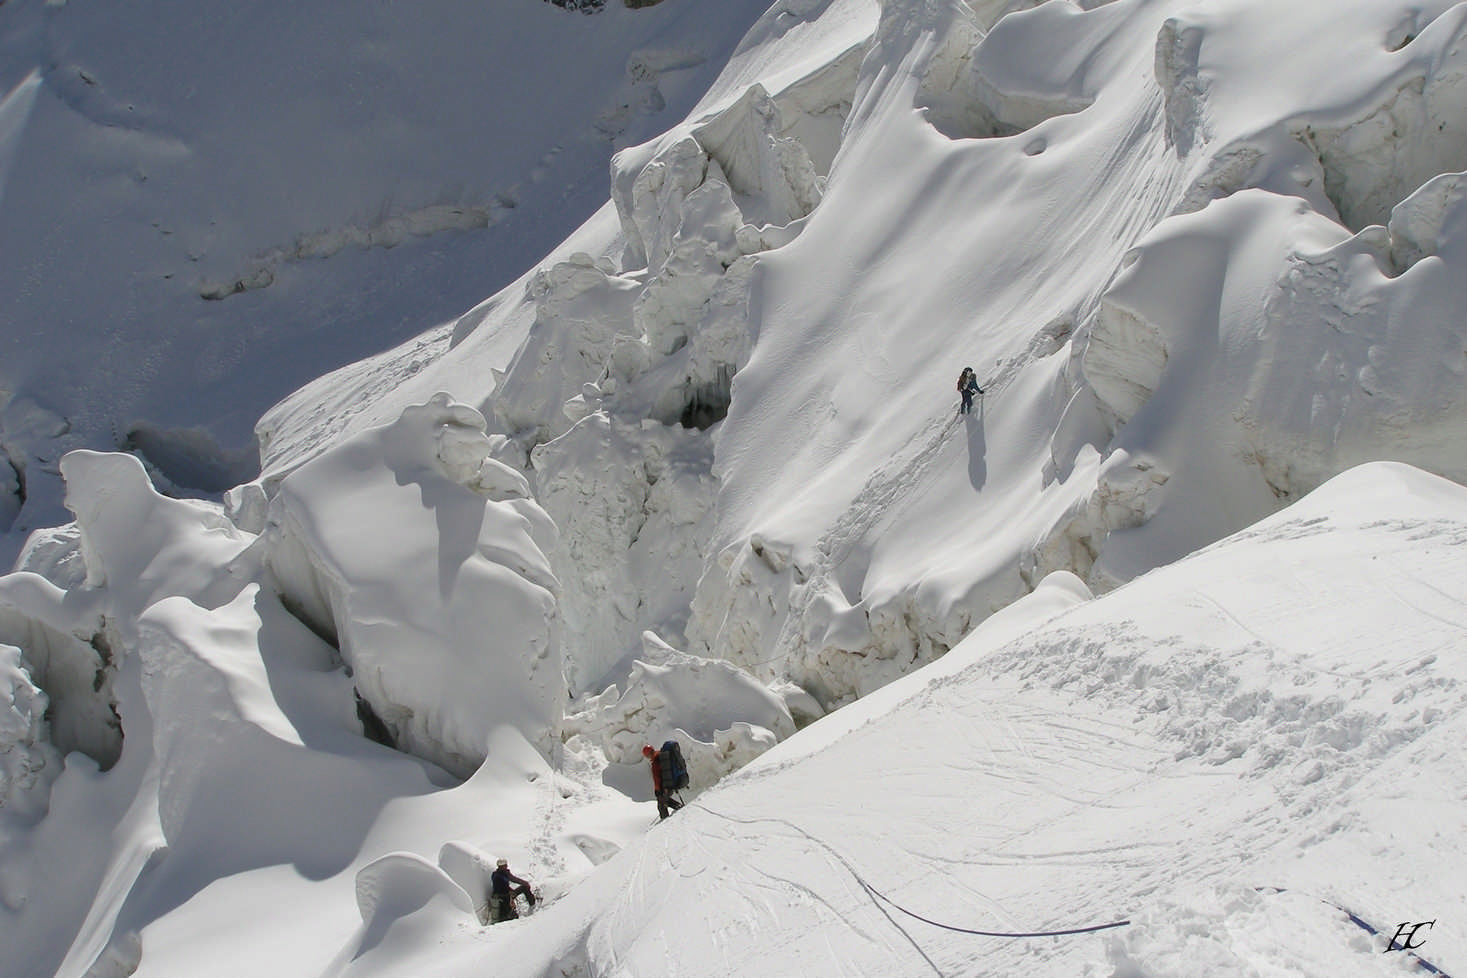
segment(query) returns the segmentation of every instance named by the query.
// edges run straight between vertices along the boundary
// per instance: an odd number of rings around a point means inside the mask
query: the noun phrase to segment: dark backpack
[[[668,740],[663,744],[658,756],[664,790],[679,790],[687,787],[689,783],[689,776],[679,743],[675,740]]]

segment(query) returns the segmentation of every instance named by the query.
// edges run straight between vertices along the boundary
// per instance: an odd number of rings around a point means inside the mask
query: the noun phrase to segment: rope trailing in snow
[[[784,824],[831,854],[864,887],[868,886],[847,859],[832,847],[811,835],[794,823],[782,818],[740,819],[715,811],[702,802],[694,802],[693,805],[715,816],[734,823],[751,824],[761,821],[772,821]],[[945,974],[937,964],[897,920],[893,919],[889,912],[879,903],[875,903],[876,909],[885,917],[895,930],[901,933],[913,950],[939,978],[946,978]]]
[[[887,903],[900,912],[930,925],[955,932],[990,937],[1011,939],[1053,937],[1092,933],[1127,926],[1132,922],[1128,919],[1107,923],[1069,929],[1020,933],[1016,932],[996,932],[965,928],[939,922],[920,915],[896,903],[858,876],[857,881],[873,896]]]
[[[955,932],[1004,939],[1021,939],[1065,936],[1092,933],[1127,926],[1131,923],[1129,919],[1080,927],[1045,931],[1019,932],[997,932],[961,927],[936,921],[916,913],[900,905],[870,884],[851,864],[848,860],[830,845],[812,835],[796,824],[782,817],[761,817],[753,819],[741,819],[715,811],[702,802],[695,802],[689,807],[696,807],[725,820],[736,823],[751,824],[758,822],[776,822],[787,826],[828,852],[841,863],[860,886],[876,901],[884,902],[905,915],[933,926]]]

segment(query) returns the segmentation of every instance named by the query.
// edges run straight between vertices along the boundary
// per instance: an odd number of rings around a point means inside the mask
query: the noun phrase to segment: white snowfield
[[[590,974],[1388,975],[1411,972],[1346,913],[1391,933],[1401,920],[1437,920],[1420,954],[1451,974],[1463,964],[1461,802],[1467,787],[1458,749],[1464,728],[1460,642],[1467,592],[1458,570],[1467,540],[1467,491],[1404,466],[1380,465],[1354,470],[1280,515],[1093,602],[1072,575],[1057,572],[1031,595],[978,629],[942,661],[814,725],[711,791],[603,868],[594,884],[607,905],[584,911]],[[1087,935],[1008,939],[947,931],[903,911],[954,927],[1011,935],[1077,929],[1129,920],[1130,925]],[[561,925],[572,910],[522,925],[527,934]],[[520,937],[500,944],[511,961]]]
[[[1467,583],[1467,231],[1467,5],[1437,0],[1014,0],[782,0],[772,5],[680,0],[583,16],[531,1],[496,13],[508,78],[565,33],[591,49],[543,102],[547,132],[582,131],[565,93],[610,94],[609,199],[560,245],[484,243],[502,216],[472,209],[458,142],[414,160],[412,205],[377,207],[374,179],[347,180],[300,213],[262,211],[207,264],[252,256],[211,308],[253,311],[273,350],[318,307],[301,299],[319,257],[339,298],[394,244],[436,274],[380,281],[341,322],[436,321],[443,279],[504,281],[490,255],[518,254],[524,275],[457,318],[306,383],[258,419],[259,474],[211,499],[179,499],[181,473],[230,474],[231,386],[192,431],[172,410],[196,395],[179,388],[107,401],[88,379],[77,424],[21,386],[0,393],[0,438],[18,476],[0,511],[18,533],[44,514],[47,474],[60,476],[72,522],[33,532],[0,586],[0,977],[249,976],[1044,975],[1101,978],[1467,974],[1464,846]],[[68,4],[0,4],[0,51],[37,41],[79,52],[0,100],[0,188],[11,211],[44,95],[66,78],[80,119],[123,119],[124,61],[99,85]],[[437,8],[443,33],[384,12],[342,54],[408,78],[478,21]],[[569,216],[585,187],[513,141],[482,180],[526,177],[523,205]],[[642,745],[678,740],[693,774],[685,809],[657,824]],[[530,919],[484,927],[494,859],[533,881],[543,899]],[[334,99],[346,129],[365,110],[330,62],[310,104],[272,129],[283,152]],[[530,86],[503,82],[470,151],[533,112]],[[204,127],[186,173],[222,196],[234,185]],[[148,418],[117,451],[79,451],[111,415]],[[195,118],[186,100],[145,105],[144,143],[162,120]],[[403,153],[434,125],[394,103]],[[970,364],[985,392],[961,415],[954,380]],[[141,288],[121,324],[175,307]],[[654,139],[649,121],[680,97],[688,117]],[[324,362],[306,337],[299,358],[264,387]],[[298,219],[337,229],[271,247]],[[307,196],[333,169],[316,159],[299,184]],[[334,23],[302,13],[295,44]],[[117,374],[161,368],[118,354]]]

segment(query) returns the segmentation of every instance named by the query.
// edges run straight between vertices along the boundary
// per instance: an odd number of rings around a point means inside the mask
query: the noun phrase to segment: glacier
[[[585,14],[529,2],[494,25],[527,40],[475,54],[483,14],[434,4],[417,23],[396,7],[356,24],[298,13],[295,49],[346,35],[320,81],[259,75],[260,95],[310,91],[300,117],[263,102],[264,146],[286,154],[317,112],[341,128],[396,117],[400,152],[282,169],[309,207],[262,207],[189,282],[207,323],[296,358],[256,380],[253,353],[219,376],[97,386],[95,368],[151,378],[189,346],[162,343],[162,361],[125,356],[140,306],[95,316],[118,340],[108,358],[66,320],[6,380],[0,434],[15,477],[0,484],[18,557],[0,583],[0,924],[8,976],[508,974],[1316,975],[1462,971],[1463,664],[1467,335],[1459,321],[1467,3],[1227,0],[778,0],[774,5],[670,0]],[[70,59],[0,81],[0,228],[39,241],[32,146],[68,146],[123,168],[198,160],[215,116],[162,97],[157,67],[101,60],[95,30],[124,23],[65,3],[0,8],[4,50],[60,44]],[[541,102],[537,139],[594,129],[568,153],[606,175],[594,190],[516,128],[535,94],[488,81],[481,138],[511,162],[431,142],[428,81],[408,82],[442,35],[458,38],[439,80],[495,57],[496,80],[534,72],[562,41],[572,53]],[[657,824],[641,745],[680,741],[694,775],[684,810]],[[498,857],[535,882],[543,901],[526,920],[485,927],[488,872]],[[387,72],[378,116],[337,72],[363,63]],[[319,345],[346,323],[371,321],[358,357]],[[948,384],[968,364],[986,391],[966,416]],[[159,253],[110,262],[98,283],[151,273]],[[180,326],[175,297],[147,300],[165,338]],[[515,199],[472,194],[535,169]],[[391,266],[346,312],[318,314]],[[28,291],[3,330],[22,348]],[[1409,950],[1388,941],[1403,920],[1423,926]],[[201,82],[240,66],[189,59]],[[168,221],[206,220],[185,192]],[[49,379],[81,364],[65,405]],[[388,176],[403,204],[373,203]]]

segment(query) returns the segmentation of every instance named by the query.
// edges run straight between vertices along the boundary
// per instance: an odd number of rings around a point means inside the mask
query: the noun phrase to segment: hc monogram
[[[1425,940],[1424,936],[1418,943],[1412,943],[1417,932],[1422,928],[1432,928],[1437,921],[1434,920],[1420,923],[1406,922],[1401,923],[1385,949],[1386,953],[1396,950],[1413,950],[1421,946]]]

